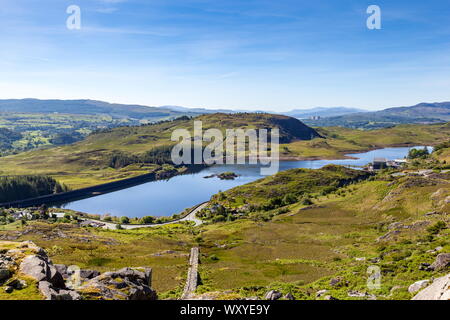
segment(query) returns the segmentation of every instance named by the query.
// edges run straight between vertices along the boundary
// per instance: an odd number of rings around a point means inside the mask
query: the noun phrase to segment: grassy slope
[[[140,154],[160,146],[175,145],[171,140],[172,132],[176,129],[193,129],[193,120],[180,120],[172,122],[167,122],[155,125],[136,127],[123,127],[92,135],[80,142],[67,146],[43,150],[38,150],[27,152],[12,156],[0,158],[0,175],[45,174],[50,174],[73,188],[86,186],[136,175],[156,169],[156,166],[147,166],[133,165],[118,171],[108,167],[109,157],[113,151],[121,151],[128,154]],[[203,121],[203,129],[216,128],[264,128],[277,126],[276,121],[293,119],[284,116],[255,114],[237,115],[216,114],[202,116],[195,119]],[[282,131],[282,137],[286,139],[290,138],[289,132]]]
[[[177,225],[130,231],[109,231],[90,229],[80,229],[70,225],[33,223],[25,235],[20,236],[18,240],[31,239],[48,250],[53,261],[57,263],[74,264],[87,268],[107,270],[129,266],[150,266],[154,268],[154,285],[162,297],[178,297],[186,274],[189,248],[199,244],[202,252],[200,273],[203,284],[197,292],[221,292],[215,295],[224,298],[235,298],[245,296],[261,296],[270,289],[279,289],[284,293],[291,292],[299,299],[314,299],[316,290],[329,289],[332,295],[341,299],[348,299],[347,292],[354,289],[366,292],[367,266],[376,265],[382,268],[382,290],[370,291],[381,299],[407,299],[411,297],[406,288],[415,281],[439,276],[443,272],[427,272],[417,270],[421,262],[431,263],[437,255],[426,251],[443,245],[443,252],[450,252],[449,231],[444,230],[428,239],[425,225],[407,229],[401,228],[400,233],[385,241],[377,242],[377,238],[389,231],[388,226],[395,221],[411,226],[418,221],[434,222],[447,219],[444,215],[428,216],[423,215],[431,211],[450,212],[450,204],[445,203],[445,198],[450,195],[450,175],[443,175],[432,180],[415,177],[404,177],[396,180],[386,179],[367,181],[351,185],[326,196],[317,196],[314,206],[306,207],[300,203],[289,205],[287,213],[276,215],[272,221],[267,222],[245,219],[206,225],[196,228],[185,225]],[[341,276],[347,284],[331,288],[329,283],[330,277]],[[381,262],[369,262],[370,258],[382,257]],[[367,258],[363,262],[355,258]],[[167,249],[175,252],[164,253]],[[66,235],[63,239],[59,231]]]
[[[288,145],[282,145],[280,150],[283,157],[301,157],[334,159],[338,158],[342,158],[345,153],[360,152],[375,148],[394,146],[433,145],[447,140],[450,133],[450,123],[445,124],[427,125],[401,125],[391,128],[366,131],[337,127],[319,128],[318,132],[327,139],[315,139],[311,141],[300,141],[294,142]],[[285,147],[288,149],[286,153]]]
[[[383,273],[384,278],[381,291],[373,293],[388,297],[391,287],[401,286],[392,297],[403,298],[411,298],[406,287],[415,281],[431,277],[429,273],[417,270],[421,262],[433,262],[435,254],[425,252],[440,245],[444,245],[444,252],[449,252],[450,248],[448,244],[449,232],[445,231],[431,240],[420,240],[427,232],[422,228],[403,230],[400,235],[383,243],[378,243],[376,239],[387,232],[387,226],[394,221],[410,224],[423,220],[433,223],[443,217],[425,217],[424,213],[438,209],[446,213],[450,209],[449,205],[443,205],[443,199],[450,194],[449,175],[445,179],[439,179],[428,185],[421,180],[414,182],[413,178],[403,178],[394,183],[387,181],[368,181],[344,188],[340,193],[318,198],[315,206],[301,211],[304,206],[297,204],[290,206],[288,213],[277,216],[273,221],[264,223],[242,220],[205,226],[202,235],[203,253],[217,255],[218,260],[203,260],[203,270],[207,279],[205,286],[200,291],[222,290],[239,287],[265,286],[272,282],[272,288],[281,288],[284,292],[291,291],[299,298],[315,298],[306,294],[311,290],[330,289],[332,294],[341,299],[347,298],[347,291],[351,289],[366,291],[365,284],[367,279],[366,270],[368,266],[375,264],[366,260],[384,253],[385,257],[377,266],[394,271]],[[330,288],[327,277],[312,284],[304,285],[324,276],[333,274],[342,276],[349,284],[343,288]],[[261,295],[267,291],[266,287],[235,290],[236,293],[255,294]],[[444,190],[443,194],[436,198],[430,198],[438,190]],[[273,284],[277,281],[292,283],[291,285]],[[356,257],[365,257],[366,261],[355,261]]]
[[[234,208],[244,205],[242,204],[258,205],[265,204],[268,200],[279,197],[282,198],[287,194],[291,194],[297,197],[306,194],[318,193],[332,186],[337,187],[339,183],[343,183],[346,180],[361,180],[369,176],[366,172],[349,169],[339,166],[330,165],[318,170],[304,169],[292,169],[280,172],[275,175],[267,177],[245,185],[236,187],[232,189],[213,197],[213,201],[226,207]]]

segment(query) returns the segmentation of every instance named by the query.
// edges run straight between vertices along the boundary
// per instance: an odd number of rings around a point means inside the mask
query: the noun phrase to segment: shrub
[[[437,235],[441,230],[446,229],[446,223],[442,221],[438,221],[433,225],[427,228],[427,230],[430,234]]]
[[[409,151],[408,155],[408,159],[419,159],[419,158],[423,159],[427,157],[428,157],[429,153],[428,149],[425,147],[422,149],[416,149],[414,148]]]

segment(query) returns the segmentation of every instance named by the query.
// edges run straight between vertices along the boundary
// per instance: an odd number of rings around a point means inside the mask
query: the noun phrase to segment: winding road
[[[189,214],[184,217],[180,219],[164,223],[158,224],[130,225],[132,224],[124,225],[126,224],[121,224],[122,229],[131,230],[135,229],[153,227],[157,227],[177,223],[185,221],[191,221],[195,223],[195,226],[200,226],[203,222],[195,215],[209,204],[209,202],[205,202],[195,207]],[[117,229],[117,223],[108,222],[91,219],[82,219],[85,221],[91,221],[95,223],[103,224],[102,228],[106,229],[115,230]]]

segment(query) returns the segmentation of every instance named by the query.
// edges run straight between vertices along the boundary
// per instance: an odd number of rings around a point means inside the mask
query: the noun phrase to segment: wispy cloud
[[[110,7],[106,8],[101,8],[95,9],[96,12],[106,14],[110,14],[115,12],[118,11],[118,8],[114,7]]]

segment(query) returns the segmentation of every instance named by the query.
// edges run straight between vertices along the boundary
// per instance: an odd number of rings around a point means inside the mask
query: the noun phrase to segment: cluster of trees
[[[11,148],[14,141],[16,141],[22,139],[22,135],[19,133],[13,131],[6,128],[0,128],[0,152],[3,150],[7,150]]]
[[[16,176],[14,177],[0,177],[0,203],[16,201],[40,196],[68,191],[68,188],[62,184],[58,183],[55,179],[47,176]]]
[[[50,143],[54,145],[62,145],[71,144],[78,141],[83,139],[83,135],[76,131],[72,131],[74,132],[66,133],[58,133],[53,136],[50,140]]]
[[[422,148],[424,149],[416,149],[414,148],[409,151],[408,155],[408,159],[423,159],[429,156],[429,152],[427,147]]]
[[[171,146],[160,146],[162,147],[157,147],[143,154],[137,155],[132,155],[124,153],[119,151],[115,151],[111,156],[109,160],[109,167],[117,169],[125,167],[132,164],[156,164],[160,165],[172,163],[171,157],[171,153],[172,149]]]

